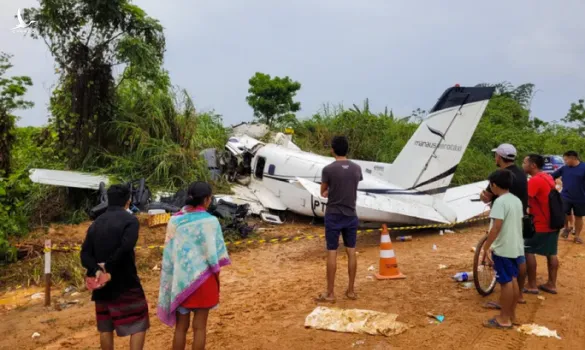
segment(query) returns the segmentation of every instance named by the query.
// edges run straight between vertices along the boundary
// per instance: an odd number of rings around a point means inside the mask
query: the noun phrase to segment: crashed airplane
[[[362,168],[363,178],[358,187],[357,212],[361,222],[382,222],[396,225],[455,224],[477,216],[487,211],[488,207],[479,200],[479,194],[487,185],[486,181],[450,188],[450,184],[455,172],[494,91],[493,87],[463,87],[455,86],[446,90],[413,135],[392,164],[355,160]],[[205,150],[210,169],[220,172],[231,181],[237,183],[233,188],[234,195],[218,197],[237,204],[248,203],[254,213],[261,215],[266,221],[281,222],[277,216],[263,214],[269,211],[288,211],[307,216],[324,217],[327,199],[320,196],[321,170],[335,159],[303,151],[291,141],[291,136],[279,133],[273,143],[264,143],[250,136],[236,133],[227,143],[224,151],[219,155],[213,150]]]
[[[352,160],[362,166],[363,178],[358,187],[357,210],[361,222],[379,222],[396,225],[456,224],[482,214],[489,209],[479,198],[479,193],[488,185],[486,181],[455,187],[449,187],[455,172],[494,91],[493,87],[465,87],[455,86],[446,90],[410,139],[392,164],[357,160]],[[324,167],[335,160],[331,157],[326,157],[303,151],[292,142],[291,135],[278,133],[271,144],[257,140],[270,131],[266,126],[254,124],[234,128],[234,136],[230,138],[222,152],[212,149],[204,150],[201,155],[206,158],[212,177],[224,176],[234,184],[232,195],[215,195],[217,200],[249,208],[252,214],[260,215],[266,222],[282,223],[279,216],[271,214],[287,211],[306,216],[324,217],[327,199],[320,196],[321,173]],[[94,210],[101,212],[106,207],[105,190],[109,178],[75,172],[40,169],[32,169],[30,177],[33,182],[51,185],[100,190],[101,202]],[[173,212],[179,210],[180,196],[176,195],[165,202],[161,197],[166,194],[159,194],[153,203],[147,188],[142,181],[134,194],[137,210],[161,209]]]

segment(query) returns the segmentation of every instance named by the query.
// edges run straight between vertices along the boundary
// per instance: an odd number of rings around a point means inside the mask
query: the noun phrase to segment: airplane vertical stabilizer
[[[442,199],[450,183],[460,161],[481,118],[494,91],[494,87],[462,87],[456,86],[446,90],[405,146],[392,165],[386,173],[386,180],[405,189],[414,190],[431,195],[437,200]]]

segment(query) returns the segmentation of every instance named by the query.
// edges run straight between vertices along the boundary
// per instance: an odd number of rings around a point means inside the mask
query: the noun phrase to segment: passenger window
[[[266,163],[266,159],[263,157],[258,157],[255,170],[255,177],[259,179],[262,179],[263,177],[264,168]]]

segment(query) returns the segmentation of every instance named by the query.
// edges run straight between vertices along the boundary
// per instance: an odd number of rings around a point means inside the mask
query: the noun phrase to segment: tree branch
[[[88,46],[89,46],[89,44],[91,37],[92,37],[94,28],[95,22],[92,21],[92,23],[90,31],[85,45]]]

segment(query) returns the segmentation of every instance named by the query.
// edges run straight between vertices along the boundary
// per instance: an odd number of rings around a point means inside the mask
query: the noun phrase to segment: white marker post
[[[51,302],[50,290],[51,288],[51,240],[45,240],[45,246],[44,250],[45,254],[45,305],[46,307],[50,306]]]

